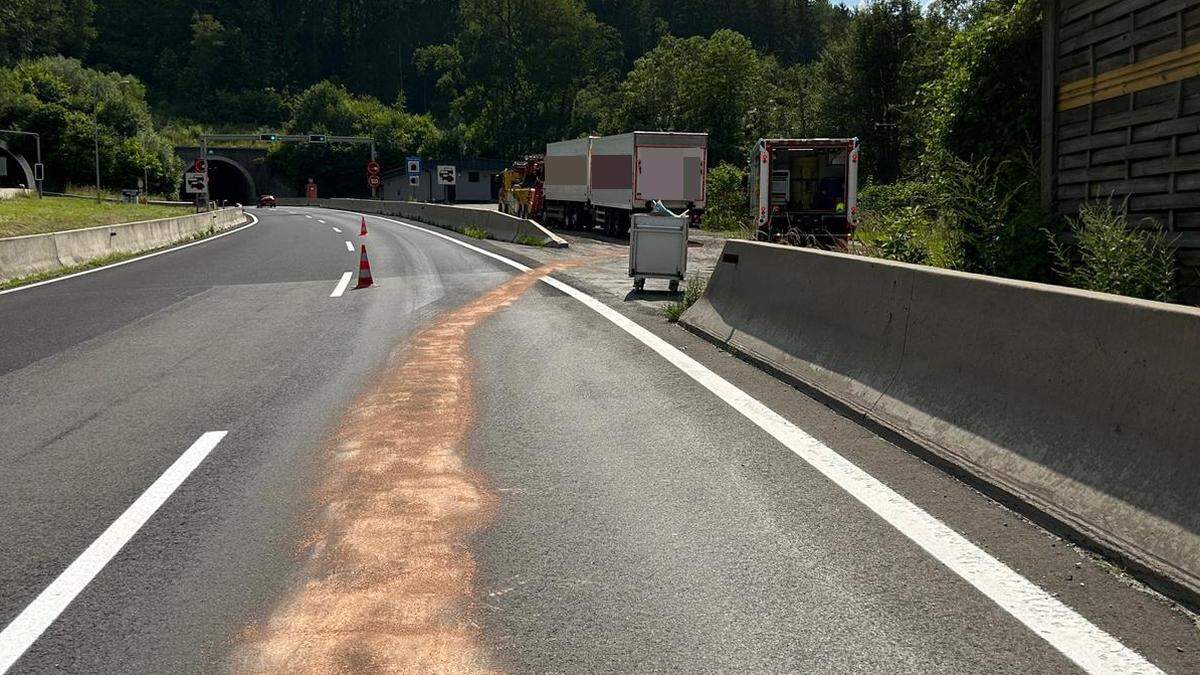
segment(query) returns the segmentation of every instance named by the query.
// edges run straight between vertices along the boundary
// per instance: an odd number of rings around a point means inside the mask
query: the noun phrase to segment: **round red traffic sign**
[[[206,160],[203,158],[196,158],[193,164],[193,168],[194,172],[204,172]]]
[[[382,184],[381,178],[377,175],[370,175],[368,179],[368,183],[369,187],[374,188],[379,188]]]
[[[371,160],[367,165],[367,171],[369,175],[374,176],[378,176],[380,172],[381,168],[377,161]]]

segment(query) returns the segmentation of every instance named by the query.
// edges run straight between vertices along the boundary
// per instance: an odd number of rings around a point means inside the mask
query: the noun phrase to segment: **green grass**
[[[477,239],[486,239],[490,236],[486,229],[475,226],[466,226],[461,229],[462,234]]]
[[[90,260],[80,264],[43,272],[23,277],[0,281],[0,290],[6,290],[104,266],[168,249],[184,244],[203,239],[218,233],[218,229],[210,227],[205,230],[163,246],[152,249],[126,253],[118,253]]]
[[[191,207],[106,203],[98,203],[88,200],[46,196],[40,200],[34,197],[20,197],[0,200],[0,238],[25,235],[37,234],[185,215],[194,212]]]
[[[672,323],[677,322],[683,313],[702,297],[706,286],[706,281],[698,272],[693,272],[687,279],[682,300],[670,303],[662,309],[663,315]]]
[[[527,235],[518,235],[513,242],[522,245],[538,247],[543,247],[547,244],[544,239]]]

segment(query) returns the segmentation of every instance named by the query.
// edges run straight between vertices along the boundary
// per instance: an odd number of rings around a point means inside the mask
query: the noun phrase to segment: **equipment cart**
[[[629,259],[629,276],[633,278],[635,290],[643,290],[646,278],[662,278],[670,280],[669,289],[673,292],[678,291],[680,282],[686,275],[689,216],[682,217],[644,214],[634,214],[630,234]]]

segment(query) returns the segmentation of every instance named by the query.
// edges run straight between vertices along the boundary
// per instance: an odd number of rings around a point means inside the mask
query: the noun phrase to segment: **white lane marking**
[[[352,272],[345,272],[340,279],[334,290],[329,296],[333,298],[341,297],[345,291],[352,277]]]
[[[5,673],[57,618],[75,598],[155,513],[226,435],[228,431],[211,431],[203,434],[90,545],[0,633],[0,673]]]
[[[317,222],[322,224],[326,224],[326,221],[322,219],[317,219]]]
[[[1081,668],[1090,673],[1158,673],[1162,671],[1128,647],[970,541],[745,392],[630,319],[595,298],[555,278],[547,276],[540,280],[581,302],[650,348],[796,454],[1030,629]],[[530,268],[518,262],[438,232],[387,218],[379,218],[450,241],[525,272]]]
[[[247,224],[231,230],[196,241],[110,264],[21,286],[6,290],[0,291],[0,295],[4,295],[70,279],[133,263],[150,258],[174,252],[195,246],[208,243],[214,240],[231,235],[258,224],[259,220],[254,214],[245,213],[252,220]]]
[[[341,233],[342,231],[341,229],[336,227],[332,227],[332,230],[337,233]]]
[[[306,214],[305,213],[305,218],[312,219],[313,217],[312,215]]]
[[[353,252],[354,248],[353,244],[350,241],[346,241],[344,242],[348,251]]]

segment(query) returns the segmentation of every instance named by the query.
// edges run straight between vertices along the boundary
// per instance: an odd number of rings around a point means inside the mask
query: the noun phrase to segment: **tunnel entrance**
[[[256,204],[258,195],[253,180],[243,167],[228,158],[209,155],[208,160],[209,190],[210,200],[218,203],[252,205]]]

